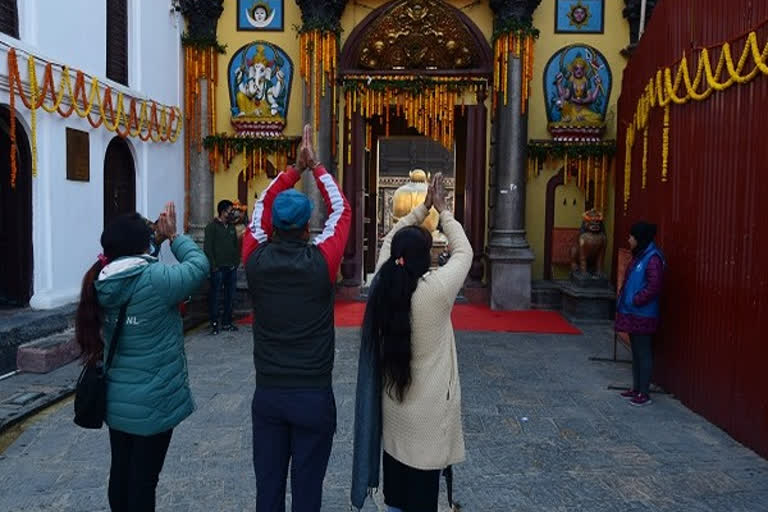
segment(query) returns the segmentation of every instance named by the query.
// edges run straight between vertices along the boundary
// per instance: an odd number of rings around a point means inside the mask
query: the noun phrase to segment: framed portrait
[[[237,31],[284,31],[284,0],[237,0]]]
[[[600,34],[604,33],[604,4],[605,0],[556,0],[555,29],[555,33],[569,33]]]

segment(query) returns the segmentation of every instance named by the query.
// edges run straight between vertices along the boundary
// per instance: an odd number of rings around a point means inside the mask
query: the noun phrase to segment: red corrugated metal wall
[[[731,41],[738,59],[749,31],[756,29],[761,50],[768,41],[768,0],[663,0],[657,5],[647,31],[625,71],[619,106],[619,145],[617,167],[617,248],[625,245],[631,223],[642,218],[659,224],[659,241],[668,259],[663,302],[663,327],[656,340],[654,380],[681,399],[687,406],[714,422],[738,440],[768,458],[768,76],[761,74],[747,85],[736,85],[705,100],[671,107],[669,182],[661,182],[663,109],[653,108],[650,117],[647,188],[641,189],[643,138],[639,132],[632,156],[631,195],[626,213],[622,211],[624,180],[624,139],[627,125],[632,122],[638,98],[657,69],[677,63],[685,51],[687,58],[700,54],[696,49]],[[721,51],[713,50],[713,68]],[[689,66],[695,75],[697,57]]]

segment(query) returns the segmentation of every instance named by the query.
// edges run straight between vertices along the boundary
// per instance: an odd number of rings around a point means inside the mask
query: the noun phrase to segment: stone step
[[[77,305],[72,304],[51,310],[35,310],[27,308],[5,312],[0,318],[0,375],[16,369],[17,353],[19,347],[24,344],[59,333],[74,326],[74,317]]]
[[[560,291],[556,289],[533,287],[531,293],[531,305],[532,309],[560,310],[562,307],[562,295]]]
[[[48,373],[73,361],[79,356],[81,351],[74,338],[74,328],[69,330],[38,339],[34,341],[22,344],[17,350],[16,361],[17,370],[30,373]]]
[[[533,281],[531,293],[531,308],[542,310],[562,310],[562,292],[556,283],[552,281]]]

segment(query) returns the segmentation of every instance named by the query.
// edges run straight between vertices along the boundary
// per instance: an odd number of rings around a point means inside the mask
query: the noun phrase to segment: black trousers
[[[652,371],[653,360],[652,353],[652,335],[646,335],[630,334],[630,338],[632,353],[633,387],[634,390],[645,394],[649,394]]]
[[[161,472],[170,442],[173,430],[150,436],[142,436],[125,433],[110,428],[111,463],[108,493],[110,507],[113,512],[155,512],[155,494],[160,472]]]
[[[326,389],[303,389],[259,388],[255,390],[252,405],[253,437],[253,460],[257,487],[256,512],[285,512],[286,481],[290,463],[292,492],[292,512],[317,512],[321,510],[323,485],[336,427],[336,407],[334,393],[330,387]]]
[[[219,317],[220,302],[223,288],[223,302],[222,325],[227,326],[232,324],[232,318],[233,300],[236,289],[237,271],[237,267],[221,267],[211,272],[210,281],[210,286],[208,298],[209,316],[209,320],[211,324],[218,323]]]
[[[386,505],[397,508],[405,512],[438,512],[440,470],[421,470],[409,467],[394,458],[385,451],[383,457],[384,496]]]

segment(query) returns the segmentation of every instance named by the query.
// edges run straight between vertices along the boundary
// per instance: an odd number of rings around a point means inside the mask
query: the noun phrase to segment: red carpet
[[[557,312],[533,310],[504,312],[491,310],[488,306],[480,305],[461,304],[455,306],[452,313],[452,321],[455,330],[498,332],[520,332],[562,334],[581,334],[581,332],[570,324]],[[362,323],[366,303],[361,302],[336,302],[335,315],[336,327],[359,327]],[[243,324],[250,324],[252,320],[250,315],[239,322]]]

